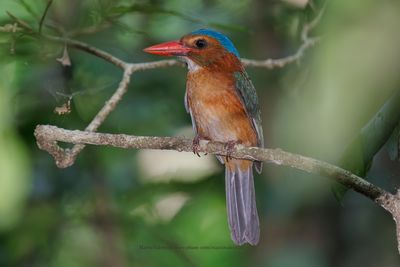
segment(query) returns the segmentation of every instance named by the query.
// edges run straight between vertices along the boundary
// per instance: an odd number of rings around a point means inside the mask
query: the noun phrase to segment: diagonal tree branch
[[[110,62],[120,68],[125,69],[127,64],[133,65],[134,71],[139,70],[146,70],[165,67],[176,66],[184,66],[184,64],[176,60],[163,60],[145,63],[128,63],[100,49],[91,46],[85,43],[75,40],[46,34],[42,34],[41,29],[48,10],[51,5],[53,0],[49,0],[40,22],[39,25],[39,32],[33,32],[29,24],[16,17],[12,14],[8,12],[7,13],[15,23],[19,24],[23,29],[27,30],[27,34],[35,35],[40,38],[43,38],[49,41],[60,43],[89,53]],[[299,61],[304,55],[306,51],[314,46],[320,39],[317,37],[309,37],[310,33],[318,24],[324,12],[325,8],[323,7],[317,16],[311,21],[303,26],[301,33],[301,40],[302,42],[300,46],[294,54],[282,58],[261,60],[247,59],[243,58],[242,61],[243,65],[247,67],[257,67],[271,69],[278,68],[282,68],[286,66]]]
[[[62,162],[64,157],[67,157],[71,150],[61,148],[57,142],[63,142],[81,145],[86,144],[115,147],[129,149],[133,148],[138,149],[152,149],[171,150],[192,152],[193,147],[192,140],[178,137],[160,137],[138,136],[119,134],[96,133],[90,131],[68,130],[49,125],[38,125],[35,130],[35,135],[39,148],[48,152],[56,159],[56,162]],[[280,149],[270,149],[254,147],[246,147],[242,145],[236,145],[232,152],[227,152],[226,143],[206,141],[202,140],[200,146],[200,152],[214,154],[224,156],[230,156],[236,158],[262,161],[266,161],[278,165],[289,166],[300,170],[325,176],[332,178],[344,185],[374,200],[385,194],[390,194],[382,189],[355,175],[348,171],[334,165],[315,159],[304,156],[286,152]]]
[[[346,170],[326,162],[308,157],[287,152],[280,149],[268,149],[253,147],[245,147],[241,145],[236,145],[233,150],[228,152],[224,143],[217,142],[201,141],[200,146],[200,152],[245,159],[263,161],[278,165],[287,166],[310,173],[316,174],[328,177],[361,194],[369,198],[391,213],[396,224],[398,245],[399,253],[400,251],[400,190],[396,194],[392,194],[354,174]],[[76,146],[83,146],[85,144],[109,146],[121,148],[152,149],[171,150],[192,152],[192,140],[175,137],[159,137],[137,136],[118,134],[94,133],[95,132],[62,129],[55,126],[45,125],[38,125],[35,130],[35,135],[39,148],[46,151],[53,156],[58,165],[70,159],[73,150],[64,149],[59,146],[58,141],[76,144]]]
[[[41,38],[54,42],[66,45],[70,47],[75,48],[93,55],[103,59],[109,62],[122,69],[126,69],[128,64],[128,63],[102,50],[80,41],[74,40],[68,38],[64,38],[45,34],[41,34],[43,35],[37,35]]]

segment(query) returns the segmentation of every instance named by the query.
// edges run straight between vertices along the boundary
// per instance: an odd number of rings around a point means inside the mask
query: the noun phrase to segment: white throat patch
[[[202,67],[187,57],[182,57],[182,59],[186,61],[188,68],[189,72],[195,72],[201,69]]]

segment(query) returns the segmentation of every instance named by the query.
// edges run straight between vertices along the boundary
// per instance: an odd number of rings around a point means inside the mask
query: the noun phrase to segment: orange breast
[[[210,72],[206,70],[200,70],[195,72],[189,72],[187,83],[187,98],[189,107],[199,135],[202,138],[221,142],[234,141],[238,141],[246,145],[257,145],[257,140],[256,133],[252,124],[240,99],[235,90],[234,77],[224,72]]]

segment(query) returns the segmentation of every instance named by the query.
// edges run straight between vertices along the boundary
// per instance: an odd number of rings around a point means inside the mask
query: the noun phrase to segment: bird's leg
[[[225,148],[227,152],[226,159],[227,162],[232,158],[231,155],[233,153],[235,145],[240,144],[241,144],[241,142],[237,140],[231,140],[225,143],[225,147],[223,148]]]

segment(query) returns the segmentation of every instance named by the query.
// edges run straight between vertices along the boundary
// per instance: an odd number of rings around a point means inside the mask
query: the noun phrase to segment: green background
[[[29,34],[0,32],[0,266],[245,266],[294,267],[400,266],[394,224],[389,214],[362,195],[350,192],[338,202],[332,193],[331,180],[266,163],[263,174],[256,176],[257,201],[261,223],[261,240],[258,246],[235,247],[231,241],[226,218],[223,169],[212,156],[199,158],[189,153],[127,150],[90,146],[84,149],[73,166],[65,169],[58,169],[50,155],[38,149],[33,134],[36,124],[50,124],[69,129],[84,129],[117,87],[122,72],[111,64],[84,52],[69,48],[72,66],[64,67],[55,59],[61,57],[64,46],[36,38]],[[396,147],[400,131],[382,117],[383,123],[368,128],[364,127],[400,87],[400,33],[400,1],[338,0],[328,2],[322,19],[312,34],[321,37],[321,42],[306,53],[300,61],[282,69],[248,68],[249,73],[260,97],[266,146],[313,157],[346,167],[391,191],[400,186],[400,169]],[[149,62],[160,58],[141,52],[148,45],[175,39],[198,28],[209,27],[222,31],[233,40],[242,57],[255,59],[280,58],[294,53],[301,44],[300,34],[304,24],[316,17],[324,1],[313,1],[303,8],[296,4],[308,1],[249,0],[231,1],[198,0],[144,1],[79,0],[67,1],[54,0],[43,26],[44,33],[78,39],[130,62]],[[161,136],[192,136],[190,120],[183,106],[186,70],[180,66],[135,73],[125,97],[100,128],[100,132]],[[0,4],[0,27],[12,23],[7,10],[36,29],[48,1],[30,0],[2,0]],[[73,95],[70,114],[61,116],[54,113],[54,108],[67,102],[69,95]],[[378,140],[378,151],[371,151],[369,140]],[[91,33],[82,33],[86,29],[97,29]],[[377,135],[382,129],[389,134]]]

